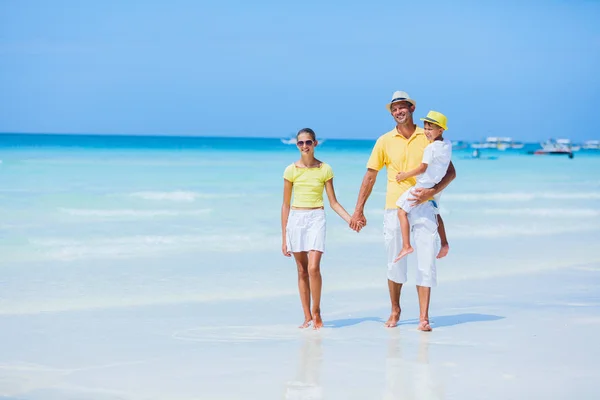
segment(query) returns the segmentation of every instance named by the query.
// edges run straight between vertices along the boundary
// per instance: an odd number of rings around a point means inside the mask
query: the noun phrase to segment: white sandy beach
[[[265,300],[141,307],[0,317],[0,394],[3,399],[321,399],[568,399],[596,399],[600,392],[597,336],[600,326],[600,264],[566,266],[550,271],[446,283],[434,291],[432,310],[433,333],[416,332],[416,295],[413,285],[404,288],[402,320],[398,329],[385,329],[382,323],[387,316],[387,295],[382,282],[381,289],[327,292],[324,299],[325,328],[320,331],[296,329],[300,316],[295,295]]]

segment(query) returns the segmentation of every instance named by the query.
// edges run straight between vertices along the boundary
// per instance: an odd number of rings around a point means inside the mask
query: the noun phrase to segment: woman
[[[320,304],[322,281],[320,270],[320,263],[324,248],[326,226],[323,197],[323,189],[325,188],[331,208],[349,224],[351,217],[336,199],[333,183],[333,171],[329,165],[315,158],[315,148],[318,144],[315,133],[312,129],[304,128],[296,135],[297,145],[300,152],[300,159],[286,168],[284,172],[284,192],[281,216],[282,222],[282,253],[289,258],[293,253],[298,271],[298,284],[300,297],[304,314],[304,322],[298,327],[306,328],[313,324],[314,329],[320,329],[323,325],[320,313]]]

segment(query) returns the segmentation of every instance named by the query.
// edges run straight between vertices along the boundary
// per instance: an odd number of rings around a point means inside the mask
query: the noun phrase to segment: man
[[[385,166],[387,170],[387,179],[386,202],[384,216],[384,236],[387,253],[388,276],[388,286],[391,303],[391,314],[385,325],[387,327],[396,327],[400,318],[400,297],[402,286],[407,280],[407,257],[393,262],[402,247],[400,226],[397,214],[396,200],[415,183],[413,178],[399,182],[395,181],[398,172],[411,170],[421,164],[424,149],[429,143],[423,129],[415,124],[413,119],[416,103],[406,92],[396,91],[387,107],[396,122],[394,129],[378,138],[367,164],[367,171],[363,179],[354,213],[350,222],[350,227],[358,232],[367,223],[364,213],[364,207],[375,183],[378,172]],[[454,165],[450,163],[447,173],[441,181],[431,189],[416,189],[412,192],[415,206],[409,215],[413,233],[417,263],[417,291],[419,300],[420,316],[419,330],[431,331],[428,314],[431,288],[437,284],[435,263],[437,231],[437,211],[433,202],[429,201],[433,196],[443,190],[456,176]]]

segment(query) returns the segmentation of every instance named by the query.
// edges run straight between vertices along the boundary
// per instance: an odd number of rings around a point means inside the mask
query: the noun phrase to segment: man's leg
[[[429,324],[429,317],[428,313],[429,309],[431,288],[417,285],[417,290],[419,302],[420,316],[420,321],[418,329],[422,331],[430,331],[432,330]]]
[[[434,209],[430,202],[426,202],[413,209],[409,215],[413,224],[413,241],[417,262],[417,273],[416,280],[420,311],[420,321],[418,329],[422,331],[432,331],[429,322],[429,309],[431,292],[431,288],[437,285],[436,263],[437,243],[438,234],[437,227],[437,217]]]
[[[388,286],[391,304],[391,313],[389,318],[385,324],[386,327],[396,327],[400,317],[401,310],[400,303],[400,299],[402,284],[406,282],[407,278],[407,262],[406,258],[401,259],[395,263],[394,260],[402,247],[401,231],[396,209],[392,209],[384,211],[384,234],[387,256],[387,262],[388,270],[387,274],[388,280]]]

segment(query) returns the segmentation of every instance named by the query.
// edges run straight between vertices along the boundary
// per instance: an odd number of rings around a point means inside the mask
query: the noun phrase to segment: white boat
[[[573,152],[579,150],[579,146],[573,146],[569,139],[550,139],[540,144],[542,149],[535,150],[532,154],[539,155],[566,155],[570,158],[573,158]]]
[[[587,142],[586,140],[582,146],[583,149],[590,150],[600,150],[600,140],[588,140]]]
[[[469,143],[465,141],[461,140],[456,140],[458,141],[452,141],[452,146],[453,150],[456,150],[465,149],[469,147]]]
[[[550,139],[545,142],[541,143],[542,149],[553,150],[558,150],[572,152],[579,151],[581,148],[581,146],[573,144],[570,139],[560,138],[555,140]]]
[[[471,144],[471,147],[475,149],[485,149],[485,148],[502,150],[511,149],[520,149],[524,147],[524,143],[515,141],[510,137],[487,137],[484,142],[474,143]]]

